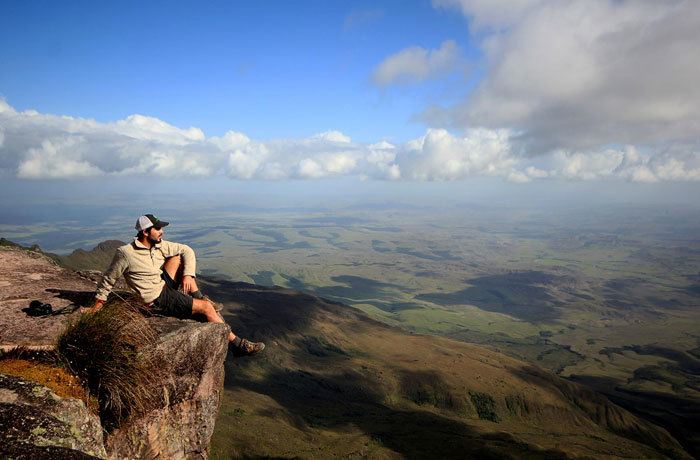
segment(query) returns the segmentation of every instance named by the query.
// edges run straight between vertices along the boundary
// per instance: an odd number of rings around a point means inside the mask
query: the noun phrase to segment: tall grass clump
[[[483,420],[487,420],[498,423],[501,420],[496,411],[496,404],[494,398],[488,394],[474,391],[475,392],[470,391],[469,395],[473,404],[476,409],[478,417]]]
[[[155,398],[159,378],[149,352],[155,343],[156,335],[144,317],[134,308],[123,302],[110,302],[97,312],[84,314],[74,322],[70,323],[58,339],[57,351],[73,373],[82,380],[92,395],[97,398],[103,423],[108,429],[116,427],[132,415],[146,412]]]

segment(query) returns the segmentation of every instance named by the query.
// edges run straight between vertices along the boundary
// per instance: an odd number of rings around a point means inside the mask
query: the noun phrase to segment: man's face
[[[148,240],[153,244],[160,243],[162,239],[163,232],[162,228],[158,227],[152,227],[148,229],[147,236]]]

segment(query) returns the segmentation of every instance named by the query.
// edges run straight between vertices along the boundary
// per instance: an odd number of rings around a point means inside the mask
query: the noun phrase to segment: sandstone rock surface
[[[17,346],[25,346],[37,348],[52,348],[67,320],[80,313],[73,313],[42,317],[29,317],[22,309],[27,307],[31,301],[36,300],[51,304],[54,310],[69,307],[77,302],[89,302],[95,291],[95,283],[70,270],[64,269],[42,253],[11,248],[0,247],[0,345],[4,350]]]
[[[44,386],[17,377],[0,374],[0,458],[104,458],[106,454],[103,444],[102,428],[98,416],[90,412],[82,401],[70,398],[61,398]]]

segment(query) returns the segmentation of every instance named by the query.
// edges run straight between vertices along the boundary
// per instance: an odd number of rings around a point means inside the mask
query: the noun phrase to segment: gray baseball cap
[[[138,231],[146,230],[152,227],[164,227],[170,224],[168,223],[170,222],[162,221],[158,218],[152,214],[147,214],[139,217],[134,228]]]

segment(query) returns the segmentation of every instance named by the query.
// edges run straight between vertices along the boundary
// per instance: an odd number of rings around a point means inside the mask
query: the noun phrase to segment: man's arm
[[[123,253],[118,248],[110,265],[104,274],[97,288],[95,296],[95,301],[93,305],[90,309],[92,311],[96,311],[100,309],[106,300],[113,287],[128,267],[128,263]]]

